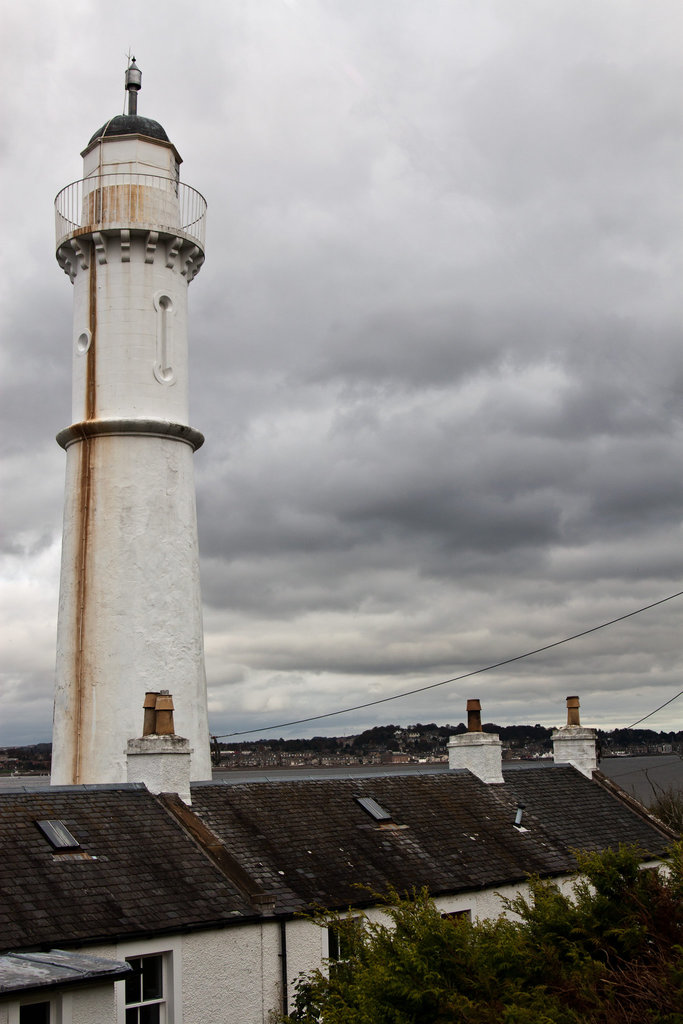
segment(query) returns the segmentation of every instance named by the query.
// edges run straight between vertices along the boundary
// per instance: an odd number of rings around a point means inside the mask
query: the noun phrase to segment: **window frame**
[[[329,976],[341,972],[352,962],[349,955],[349,944],[353,939],[361,934],[365,926],[365,918],[363,914],[351,914],[348,916],[334,921],[328,922],[326,930],[327,940],[327,950],[326,965]]]
[[[444,920],[455,921],[459,919],[464,919],[471,922],[472,920],[472,910],[469,908],[460,909],[449,911],[441,911],[441,918]]]
[[[138,1010],[157,1005],[160,1009],[159,1024],[168,1024],[168,1006],[167,1001],[168,977],[167,960],[163,953],[149,953],[136,956],[130,956],[125,959],[133,969],[133,974],[124,979],[124,993],[126,1021],[130,1010]],[[144,986],[142,962],[153,960],[158,962],[160,977],[160,995],[144,999]],[[133,976],[139,978],[138,994],[141,998],[129,1002],[126,990]],[[139,1024],[139,1015],[136,1024]]]
[[[183,1024],[182,1001],[182,992],[181,949],[179,940],[165,941],[157,939],[118,944],[115,959],[128,961],[151,956],[160,956],[162,960],[162,1004],[165,1009],[165,1024]],[[125,978],[115,982],[116,1016],[117,1024],[126,1024],[126,1009],[136,1006],[145,1006],[145,1002],[127,1005],[126,1000]],[[147,1005],[157,1001],[148,1001]]]
[[[49,1024],[70,1024],[70,1015],[64,1016],[62,1012],[62,998],[60,994],[55,992],[36,991],[32,995],[20,996],[8,1006],[8,1024],[20,1024],[21,1008],[34,1004],[48,1003],[50,1009]]]

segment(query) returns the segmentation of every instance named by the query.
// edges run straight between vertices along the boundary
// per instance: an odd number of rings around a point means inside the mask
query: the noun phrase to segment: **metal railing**
[[[142,226],[151,230],[177,231],[190,237],[204,250],[205,240],[206,200],[197,190],[177,180],[157,175],[123,172],[98,175],[72,182],[60,191],[55,198],[56,236],[57,247],[66,238],[84,228],[95,231],[115,226],[120,227]]]

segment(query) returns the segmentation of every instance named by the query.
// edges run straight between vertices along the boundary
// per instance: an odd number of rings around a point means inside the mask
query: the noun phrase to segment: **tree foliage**
[[[678,834],[683,836],[683,792],[672,787],[665,788],[658,787],[654,798],[649,805],[649,809],[663,822]]]
[[[532,877],[527,893],[505,903],[515,917],[473,923],[464,918],[443,918],[425,890],[413,894],[409,900],[392,892],[386,900],[386,920],[380,923],[357,917],[327,916],[322,923],[333,926],[343,937],[344,958],[299,979],[293,1013],[283,1020],[289,1024],[642,1024],[683,1024],[683,843],[672,849],[668,872],[638,869],[643,855],[631,848],[579,855],[580,873],[570,897],[549,881]]]

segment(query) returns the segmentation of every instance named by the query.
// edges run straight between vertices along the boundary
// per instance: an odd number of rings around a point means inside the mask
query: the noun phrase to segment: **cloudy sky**
[[[70,421],[71,285],[54,260],[53,195],[81,174],[80,151],[103,121],[123,110],[123,77],[129,45],[144,73],[139,111],[160,121],[183,156],[182,178],[208,199],[207,261],[190,292],[193,423],[208,439],[195,458],[211,731],[226,734],[321,714],[439,681],[555,641],[683,590],[681,268],[681,4],[676,0],[203,0],[24,2],[2,5],[3,117],[2,160],[2,562],[0,634],[0,744],[49,740],[65,458],[53,435]],[[462,721],[466,697],[481,697],[486,721],[562,724],[566,694],[580,693],[585,725],[628,725],[679,692],[683,675],[680,598],[563,647],[464,682],[275,734],[352,733],[373,724]],[[682,728],[682,698],[647,722],[656,729]]]

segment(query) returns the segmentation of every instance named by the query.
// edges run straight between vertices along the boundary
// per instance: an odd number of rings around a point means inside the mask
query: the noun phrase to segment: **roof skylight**
[[[382,822],[388,822],[392,821],[392,814],[383,808],[374,798],[357,795],[353,796],[357,803],[369,814],[377,821]]]
[[[37,820],[36,824],[53,848],[60,851],[78,849],[80,844],[61,820],[55,819],[51,820]]]

